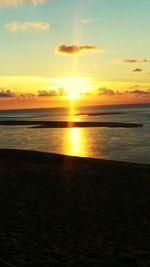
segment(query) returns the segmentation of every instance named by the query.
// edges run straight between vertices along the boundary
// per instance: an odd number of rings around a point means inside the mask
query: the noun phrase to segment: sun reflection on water
[[[87,154],[86,137],[84,133],[84,129],[80,128],[68,128],[67,131],[65,139],[64,152],[64,154],[72,155],[77,156],[88,156]]]
[[[75,156],[88,156],[87,147],[87,138],[85,129],[83,128],[74,127],[74,121],[80,121],[80,118],[77,116],[75,116],[76,110],[76,101],[70,101],[69,115],[68,128],[66,128],[64,139],[63,151],[63,155],[64,154]]]

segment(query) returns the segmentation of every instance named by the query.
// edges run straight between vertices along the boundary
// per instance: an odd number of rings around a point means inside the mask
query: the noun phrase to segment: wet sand
[[[91,267],[100,266],[150,266],[150,195],[149,191],[150,185],[150,165],[136,164],[96,159],[90,159],[66,156],[39,152],[0,149],[0,209],[1,213],[0,220],[0,266],[4,267],[7,266],[19,267],[26,266],[40,266],[44,267],[53,266],[72,266],[76,267],[87,266]]]

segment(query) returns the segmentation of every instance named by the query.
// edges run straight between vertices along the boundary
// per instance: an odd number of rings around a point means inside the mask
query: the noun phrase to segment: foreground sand
[[[0,267],[11,266],[18,267],[27,266],[65,266],[91,266],[150,266],[150,191],[150,165],[131,164],[118,162],[70,157],[44,153],[14,150],[0,150],[0,209],[1,213],[0,220]]]

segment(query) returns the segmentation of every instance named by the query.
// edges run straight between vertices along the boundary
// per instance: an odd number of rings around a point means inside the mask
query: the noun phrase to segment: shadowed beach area
[[[28,266],[32,267],[39,266],[45,267],[52,266],[59,266],[63,267],[68,266],[87,266],[91,267],[102,266],[150,266],[150,196],[149,192],[150,184],[150,165],[128,163],[98,159],[81,158],[33,151],[0,149],[0,208],[1,212],[0,221],[0,266],[4,266],[23,267]]]

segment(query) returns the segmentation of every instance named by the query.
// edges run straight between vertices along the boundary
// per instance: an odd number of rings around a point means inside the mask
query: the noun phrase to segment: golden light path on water
[[[65,139],[64,154],[70,155],[81,156],[86,156],[86,147],[85,143],[86,143],[85,137],[83,133],[83,129],[79,128],[69,128],[68,127],[67,132]]]
[[[63,153],[68,155],[81,156],[88,156],[87,153],[88,149],[87,148],[87,139],[86,130],[83,128],[67,128],[66,131],[64,138],[64,149]],[[70,101],[70,105],[69,114],[70,118],[73,118],[73,116],[75,112],[75,101]],[[69,124],[72,122],[68,121],[68,125]]]

